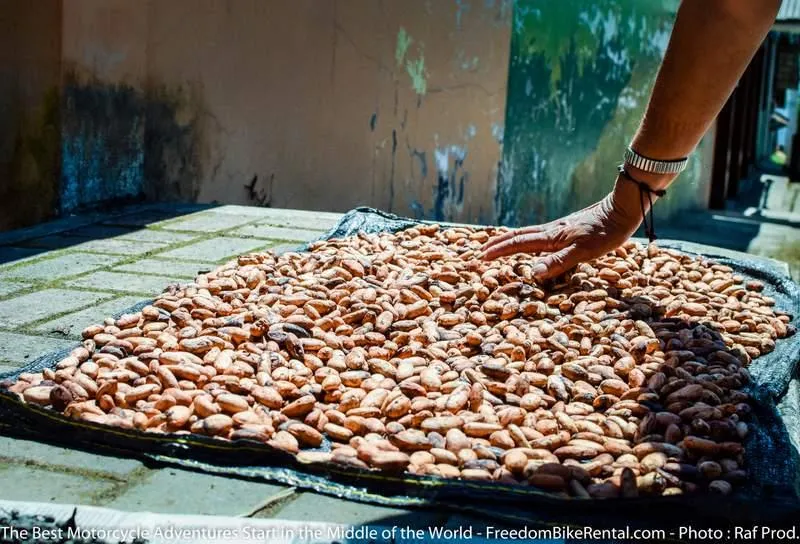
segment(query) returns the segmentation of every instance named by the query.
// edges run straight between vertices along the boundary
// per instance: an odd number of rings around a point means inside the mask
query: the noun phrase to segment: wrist
[[[651,189],[656,191],[660,190],[664,190],[676,179],[679,174],[658,174],[645,171],[630,165],[626,164],[625,168],[632,177],[648,185]]]
[[[645,212],[649,211],[650,205],[648,199],[642,199],[639,187],[633,183],[619,175],[616,179],[613,189],[607,196],[605,200],[607,207],[629,227],[638,228],[641,222],[643,215],[642,205]]]

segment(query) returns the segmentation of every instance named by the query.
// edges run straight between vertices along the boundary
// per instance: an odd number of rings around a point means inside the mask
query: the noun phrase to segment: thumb
[[[581,262],[581,258],[576,245],[572,244],[558,251],[540,258],[533,267],[533,275],[539,281],[550,279],[556,277],[573,268]]]

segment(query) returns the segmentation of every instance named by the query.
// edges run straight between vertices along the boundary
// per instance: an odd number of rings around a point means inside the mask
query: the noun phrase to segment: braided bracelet
[[[650,242],[653,242],[656,238],[654,223],[652,194],[662,198],[666,194],[666,190],[655,190],[645,183],[634,178],[630,174],[626,169],[624,164],[620,164],[618,168],[619,173],[621,177],[637,185],[640,191],[640,201],[642,213],[642,219],[645,232]],[[645,209],[645,194],[650,206],[648,213]],[[649,224],[647,216],[649,212]]]

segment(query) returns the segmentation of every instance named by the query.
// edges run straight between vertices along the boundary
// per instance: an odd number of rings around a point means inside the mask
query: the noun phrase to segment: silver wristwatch
[[[634,151],[631,147],[627,147],[624,154],[624,162],[625,164],[636,168],[645,172],[657,174],[677,174],[683,171],[686,167],[688,163],[688,157],[674,160],[656,160],[641,155]]]

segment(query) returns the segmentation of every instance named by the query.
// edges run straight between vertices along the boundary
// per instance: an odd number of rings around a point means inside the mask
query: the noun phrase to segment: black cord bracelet
[[[642,219],[645,232],[650,242],[656,241],[653,211],[653,207],[652,194],[662,198],[666,194],[666,190],[655,190],[645,183],[636,179],[630,175],[626,169],[624,164],[620,164],[618,168],[619,173],[621,177],[637,185],[640,191],[640,201],[642,213]],[[650,205],[648,213],[645,209],[645,194]],[[649,212],[649,224],[647,216]]]

